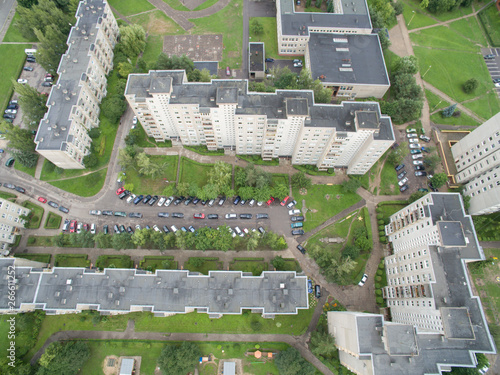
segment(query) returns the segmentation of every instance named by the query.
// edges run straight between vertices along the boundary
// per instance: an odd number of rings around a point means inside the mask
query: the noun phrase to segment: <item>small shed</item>
[[[224,361],[223,374],[226,375],[235,375],[236,373],[236,364],[235,362],[227,361],[225,363]]]
[[[123,358],[125,359],[122,359],[121,364],[119,375],[132,375],[134,367],[134,359],[127,358]]]

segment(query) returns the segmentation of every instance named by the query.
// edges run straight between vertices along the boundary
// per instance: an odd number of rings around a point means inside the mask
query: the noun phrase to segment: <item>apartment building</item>
[[[306,65],[314,79],[320,79],[324,86],[332,89],[334,96],[353,98],[362,98],[373,97],[382,98],[390,87],[389,79],[378,35],[372,33],[372,27],[367,4],[365,0],[354,0],[343,2],[339,0],[333,1],[334,13],[296,12],[294,0],[277,0],[277,30],[278,50],[280,55],[297,56],[304,55]]]
[[[451,147],[452,152],[457,170],[455,177],[456,182],[464,184],[463,189],[464,195],[471,197],[469,212],[473,215],[479,215],[492,213],[500,210],[500,113],[494,116],[473,131]]]
[[[381,115],[378,103],[370,102],[344,102],[339,105],[315,104],[312,90],[278,90],[274,93],[264,93],[248,92],[248,80],[213,80],[208,83],[188,83],[184,71],[151,71],[146,74],[130,74],[125,91],[126,99],[148,135],[154,137],[156,141],[175,140],[185,145],[206,145],[209,150],[224,149],[235,150],[237,154],[259,155],[265,160],[280,157],[289,157],[293,164],[314,164],[321,170],[337,168],[346,170],[348,174],[364,174],[394,142],[395,138],[390,117]]]
[[[6,250],[11,243],[12,245],[15,241],[15,235],[19,233],[19,229],[24,227],[24,223],[18,218],[22,215],[27,216],[30,212],[30,210],[20,205],[14,203],[0,197],[0,250]]]
[[[394,254],[384,258],[388,285],[383,290],[392,321],[386,321],[382,315],[353,312],[330,312],[328,316],[329,332],[336,338],[335,343],[339,350],[341,363],[357,374],[369,375],[376,374],[438,374],[456,367],[476,367],[475,353],[495,353],[495,348],[479,298],[473,294],[466,267],[466,263],[485,259],[482,249],[479,245],[471,217],[465,213],[461,195],[457,193],[430,193],[391,216],[390,223],[384,228]]]
[[[100,103],[106,95],[107,81],[106,77],[112,69],[113,59],[113,49],[117,41],[119,31],[117,23],[109,6],[104,0],[86,0],[80,2],[76,14],[76,23],[72,28],[67,40],[68,48],[65,54],[61,58],[57,71],[59,78],[52,88],[47,101],[48,110],[40,123],[35,140],[36,146],[36,151],[57,166],[64,169],[84,169],[83,158],[88,154],[92,140],[88,135],[88,130],[99,126]]]

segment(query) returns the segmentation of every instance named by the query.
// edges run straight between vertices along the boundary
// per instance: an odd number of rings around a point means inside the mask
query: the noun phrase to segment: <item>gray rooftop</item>
[[[72,141],[69,131],[71,123],[69,119],[72,109],[77,103],[81,88],[79,84],[87,69],[90,59],[89,51],[97,38],[97,30],[102,20],[103,12],[98,10],[104,8],[106,2],[102,0],[87,0],[86,4],[80,1],[76,14],[77,18],[76,24],[72,27],[67,40],[68,48],[66,52],[61,58],[57,71],[59,76],[58,80],[52,88],[47,101],[48,110],[44,117],[41,121],[36,136],[37,150],[64,150],[66,143]],[[93,6],[92,10],[86,7]]]
[[[194,61],[194,68],[200,70],[207,69],[210,73],[212,75],[218,76],[218,61]]]
[[[390,85],[387,73],[378,35],[374,34],[363,35],[359,34],[355,35],[347,35],[311,33],[308,45],[311,67],[311,74],[314,80],[319,78],[323,83],[341,84]]]
[[[236,373],[236,363],[231,361],[225,361],[224,363],[223,370],[223,374],[226,375],[235,375]]]
[[[342,13],[309,13],[295,12],[294,7],[294,0],[276,0],[280,2],[282,33],[284,35],[308,35],[310,28],[318,27],[339,28],[350,28],[367,29],[371,30],[372,28],[367,5],[365,0],[357,0],[341,1],[342,7]]]
[[[437,224],[443,246],[466,246],[465,238],[462,227],[461,223],[457,221],[441,221],[437,223]]]
[[[355,123],[356,116],[360,121],[360,127],[376,129],[374,138],[380,140],[394,140],[395,138],[390,117],[381,115],[379,104],[375,102],[349,102],[345,101],[338,105],[322,104],[314,104],[313,90],[278,90],[274,93],[268,93],[248,92],[248,80],[215,79],[208,83],[183,82],[184,71],[151,71],[147,74],[130,74],[124,95],[135,95],[136,101],[140,102],[150,96],[149,88],[151,80],[172,78],[171,104],[198,104],[201,112],[206,112],[208,108],[214,108],[223,103],[233,103],[235,94],[238,105],[235,114],[246,114],[250,115],[259,114],[267,116],[268,121],[287,118],[288,114],[308,116],[304,123],[306,127],[335,127],[338,132],[356,132]]]
[[[260,72],[264,71],[265,61],[264,63],[265,56],[264,43],[249,43],[249,59],[250,63],[249,67],[249,71],[254,72]]]
[[[33,304],[47,311],[66,310],[71,311],[77,309],[79,305],[90,305],[103,312],[129,312],[134,305],[155,313],[185,313],[188,308],[202,309],[209,314],[240,314],[243,309],[261,309],[263,314],[296,314],[298,310],[308,308],[307,281],[305,276],[297,276],[295,272],[263,272],[261,276],[249,276],[238,271],[210,271],[209,275],[201,275],[184,270],[157,270],[155,275],[132,269],[105,269],[103,273],[81,268],[55,268],[49,272],[44,272],[27,267],[18,267],[16,271],[19,289],[16,294],[16,310],[23,304]],[[0,297],[0,311],[8,309],[7,286],[4,282],[0,287],[3,293]],[[7,266],[12,263],[13,259],[0,259],[0,271],[5,281],[7,274]]]
[[[120,372],[119,375],[132,375],[134,367],[134,359],[127,358],[123,358],[121,362]]]
[[[412,325],[386,323],[384,326],[385,331],[387,352],[391,355],[404,355],[411,356],[418,355],[418,348],[415,329]]]

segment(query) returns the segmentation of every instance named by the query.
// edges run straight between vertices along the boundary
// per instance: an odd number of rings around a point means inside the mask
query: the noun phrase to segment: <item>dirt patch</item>
[[[483,280],[479,278],[476,279],[476,284],[479,286],[484,286],[485,284]]]
[[[303,188],[302,188],[299,190],[299,194],[302,195],[306,195],[307,193],[307,189]]]
[[[341,199],[342,195],[336,195],[336,199],[339,200]]]
[[[313,213],[317,213],[319,211],[315,209],[310,209],[309,211]]]
[[[222,61],[223,43],[223,38],[222,34],[208,34],[206,35],[182,35],[164,36],[164,40],[163,51],[170,56],[176,55],[179,56],[186,55],[194,61]]]
[[[325,198],[327,201],[330,200],[330,196],[331,195],[327,194],[326,193]]]

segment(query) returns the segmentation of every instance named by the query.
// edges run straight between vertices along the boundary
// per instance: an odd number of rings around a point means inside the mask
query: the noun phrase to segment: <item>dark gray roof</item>
[[[71,311],[77,309],[78,305],[91,305],[102,312],[129,312],[134,305],[156,313],[184,313],[190,308],[200,308],[210,314],[240,314],[243,309],[260,309],[265,315],[286,314],[296,314],[299,309],[308,308],[307,277],[297,276],[295,272],[267,271],[257,277],[245,275],[239,271],[210,271],[209,275],[202,275],[184,270],[157,270],[155,274],[147,274],[142,271],[130,269],[105,269],[103,273],[79,268],[55,268],[50,272],[19,267],[16,271],[18,289],[16,293],[16,310],[23,304],[33,304],[47,311],[64,310]],[[0,284],[0,311],[9,310],[7,284]],[[5,279],[8,271],[7,266],[12,263],[13,259],[0,259],[0,274]]]
[[[286,108],[287,112],[287,115],[292,116],[307,116],[309,115],[309,111],[308,102],[307,98],[287,98],[285,101]]]
[[[411,325],[386,323],[384,326],[385,331],[387,352],[391,355],[405,355],[410,356],[418,355],[418,347],[416,337],[415,327]]]
[[[316,27],[328,27],[333,29],[338,28],[354,28],[371,30],[372,28],[367,5],[365,0],[357,0],[341,1],[342,7],[342,13],[307,13],[295,12],[294,7],[294,0],[276,0],[280,2],[282,33],[284,35],[308,35],[308,29]]]
[[[213,75],[217,76],[218,74],[218,61],[195,61],[194,64],[195,69],[201,70],[206,69],[209,71],[211,75]]]
[[[260,72],[264,71],[265,61],[264,63],[265,56],[264,43],[249,43],[249,61],[250,59],[249,71],[256,72]]]
[[[59,76],[57,83],[53,86],[47,101],[48,110],[44,117],[41,121],[36,136],[37,150],[64,150],[66,143],[72,141],[69,131],[71,122],[69,118],[74,105],[76,105],[81,90],[80,81],[84,76],[90,60],[89,52],[97,36],[97,30],[102,20],[103,13],[96,8],[104,8],[106,2],[102,0],[86,0],[87,4],[80,2],[77,14],[77,23],[72,27],[67,40],[68,48],[66,52],[61,58],[57,71]],[[86,9],[92,4],[93,9]]]
[[[341,84],[389,85],[389,79],[387,73],[378,35],[374,34],[362,35],[363,34],[349,35],[345,35],[321,33],[311,33],[308,45],[311,67],[311,74],[314,80],[319,78],[323,83]]]
[[[238,101],[238,88],[236,87],[218,87],[216,93],[217,97],[216,102],[218,104],[236,104]]]
[[[462,227],[461,223],[457,221],[441,221],[437,223],[437,224],[441,239],[442,244],[445,246],[466,246],[465,238]]]

